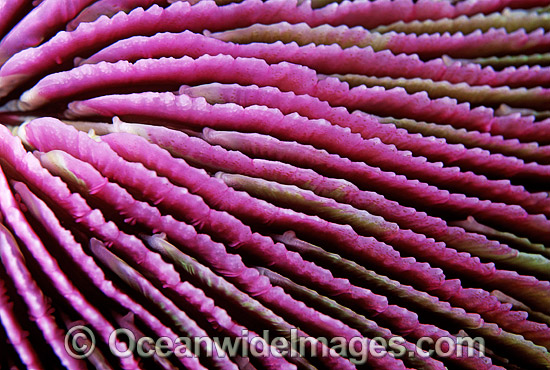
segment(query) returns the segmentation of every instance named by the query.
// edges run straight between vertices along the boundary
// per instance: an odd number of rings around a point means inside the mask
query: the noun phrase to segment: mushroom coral
[[[550,359],[550,0],[375,0],[369,1],[283,0],[201,1],[107,0],[44,0],[40,1],[0,1],[0,335],[0,367],[14,369],[404,369],[549,369]]]

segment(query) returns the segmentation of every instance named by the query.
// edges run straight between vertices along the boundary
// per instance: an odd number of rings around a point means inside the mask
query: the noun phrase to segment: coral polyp
[[[0,341],[0,368],[13,369],[417,369],[526,370],[550,368],[550,65],[549,0],[379,0],[365,1],[271,0],[213,1],[144,0],[0,1]]]

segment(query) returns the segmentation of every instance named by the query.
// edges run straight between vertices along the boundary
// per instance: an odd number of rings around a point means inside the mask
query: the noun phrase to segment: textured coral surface
[[[0,369],[416,369],[527,370],[550,369],[550,1],[546,0],[193,0],[0,0]]]

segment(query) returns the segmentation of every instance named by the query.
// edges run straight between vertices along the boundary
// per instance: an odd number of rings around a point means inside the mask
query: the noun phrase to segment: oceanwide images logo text
[[[358,337],[347,338],[343,337],[307,337],[297,329],[291,329],[289,337],[272,337],[266,329],[261,336],[244,329],[237,338],[223,337],[179,337],[175,338],[163,337],[154,338],[143,336],[137,336],[129,329],[120,328],[112,332],[108,339],[108,347],[111,354],[120,358],[132,356],[142,358],[157,357],[166,358],[174,356],[179,357],[205,356],[212,357],[269,357],[306,357],[310,358],[331,356],[348,358],[355,364],[365,364],[371,356],[377,358],[388,356],[397,358],[412,357],[422,358],[431,357],[465,357],[484,356],[484,339],[479,337],[442,337],[435,339],[428,337],[419,338],[415,343],[407,342],[404,338],[397,336],[387,338],[379,337],[372,338]],[[86,326],[74,326],[67,333],[65,339],[65,349],[73,358],[82,359],[89,357],[97,350],[95,333]]]

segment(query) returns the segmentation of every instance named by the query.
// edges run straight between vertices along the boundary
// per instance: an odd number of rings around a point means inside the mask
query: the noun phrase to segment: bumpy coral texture
[[[524,370],[550,369],[550,0],[238,0],[62,0],[20,1],[0,1],[0,342],[0,369],[419,369]]]

